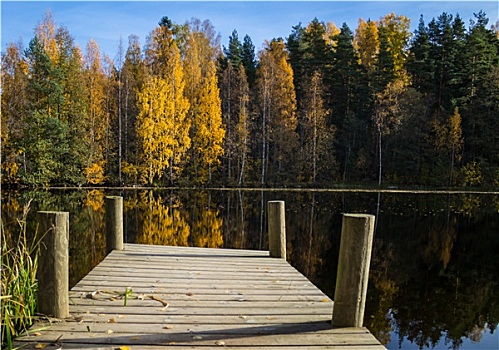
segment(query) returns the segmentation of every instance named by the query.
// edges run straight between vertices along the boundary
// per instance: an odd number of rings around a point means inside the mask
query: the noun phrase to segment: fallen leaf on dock
[[[130,350],[132,349],[128,346],[120,346],[120,347],[116,349],[120,350]]]
[[[150,297],[151,299],[159,302],[163,304],[165,310],[169,305],[169,303],[154,295],[151,295]]]
[[[196,340],[201,340],[204,338],[201,336],[193,336],[193,339]]]
[[[189,292],[185,294],[188,296],[193,296],[193,293]]]
[[[174,327],[169,325],[168,326],[164,326],[163,329],[173,329]]]
[[[106,332],[106,334],[111,334],[114,332],[110,329],[109,328]]]
[[[39,343],[35,345],[35,349],[43,349],[48,345],[45,343]]]
[[[39,336],[43,335],[39,332],[35,332],[31,334],[34,336]]]
[[[114,318],[110,318],[108,321],[108,323],[116,323],[116,320]]]
[[[219,346],[225,346],[225,342],[223,341],[216,341],[215,344]]]

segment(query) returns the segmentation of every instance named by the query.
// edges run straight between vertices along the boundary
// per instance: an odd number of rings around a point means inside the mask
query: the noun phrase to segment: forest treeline
[[[221,47],[220,38],[210,21],[194,19],[179,25],[164,16],[150,33],[143,46],[136,35],[129,35],[127,48],[121,39],[115,57],[102,56],[96,41],[90,40],[83,51],[77,46],[67,28],[57,25],[49,11],[38,25],[27,47],[12,42],[2,55],[1,124],[2,184],[37,186],[60,185],[154,185],[297,186],[301,185],[322,186],[364,183],[407,186],[499,186],[499,26],[489,24],[485,13],[479,11],[467,26],[459,16],[443,13],[426,24],[422,16],[414,33],[410,33],[410,20],[403,15],[388,14],[377,21],[360,19],[354,32],[345,23],[341,27],[314,19],[308,24],[294,26],[286,39],[276,38],[266,42],[258,53],[248,34],[241,41],[236,30],[230,35],[228,47]]]

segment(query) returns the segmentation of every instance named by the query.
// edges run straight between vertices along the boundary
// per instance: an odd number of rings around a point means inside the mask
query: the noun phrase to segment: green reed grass
[[[6,231],[2,221],[1,229],[2,233],[1,254],[1,265],[2,269],[1,278],[1,335],[2,347],[12,349],[12,345],[14,338],[29,328],[32,324],[34,320],[36,307],[36,297],[38,284],[36,278],[36,273],[38,265],[38,256],[40,241],[35,232],[34,237],[28,237],[26,220],[29,211],[30,203],[23,207],[22,217],[18,220],[19,228],[19,233],[17,237],[10,236]]]

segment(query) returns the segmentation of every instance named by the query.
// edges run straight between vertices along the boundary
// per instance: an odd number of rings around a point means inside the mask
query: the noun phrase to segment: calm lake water
[[[34,232],[34,215],[37,210],[58,210],[70,212],[70,285],[74,284],[105,257],[104,216],[104,195],[120,195],[124,197],[125,215],[125,241],[132,243],[251,249],[267,249],[266,218],[266,203],[270,200],[284,200],[286,204],[287,241],[288,261],[333,299],[334,293],[341,227],[341,213],[368,213],[377,215],[377,220],[364,325],[389,349],[499,349],[499,195],[456,194],[444,195],[346,192],[244,191],[159,190],[155,191],[112,191],[90,190],[70,191],[54,190],[42,192],[2,192],[2,219],[7,234],[15,237],[17,230],[15,223],[25,203],[32,199],[29,227]]]

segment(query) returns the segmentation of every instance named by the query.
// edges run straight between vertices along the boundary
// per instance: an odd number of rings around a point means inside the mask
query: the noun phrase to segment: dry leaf
[[[108,321],[108,323],[116,323],[116,320],[114,318],[110,318]]]
[[[114,332],[110,329],[109,328],[106,332],[106,334],[111,334]]]
[[[325,302],[329,302],[329,299],[328,298],[324,298],[320,301]]]
[[[34,336],[39,336],[43,335],[39,332],[35,332],[31,334]]]
[[[117,349],[122,350],[131,350],[131,348],[127,346],[121,346]]]
[[[169,325],[168,326],[164,326],[163,329],[173,329],[174,327]]]
[[[118,318],[122,318],[126,317],[126,315],[118,315]]]
[[[225,342],[223,341],[216,341],[215,344],[219,346],[225,346]]]
[[[38,343],[35,345],[35,349],[43,349],[48,345],[45,343]]]
[[[165,307],[163,308],[167,308],[169,305],[169,303],[154,295],[152,295],[149,297],[153,300],[160,302]]]
[[[106,314],[104,314],[100,313],[100,314],[97,315],[99,316],[106,316]]]
[[[193,293],[191,292],[186,293],[187,296],[193,296]]]

